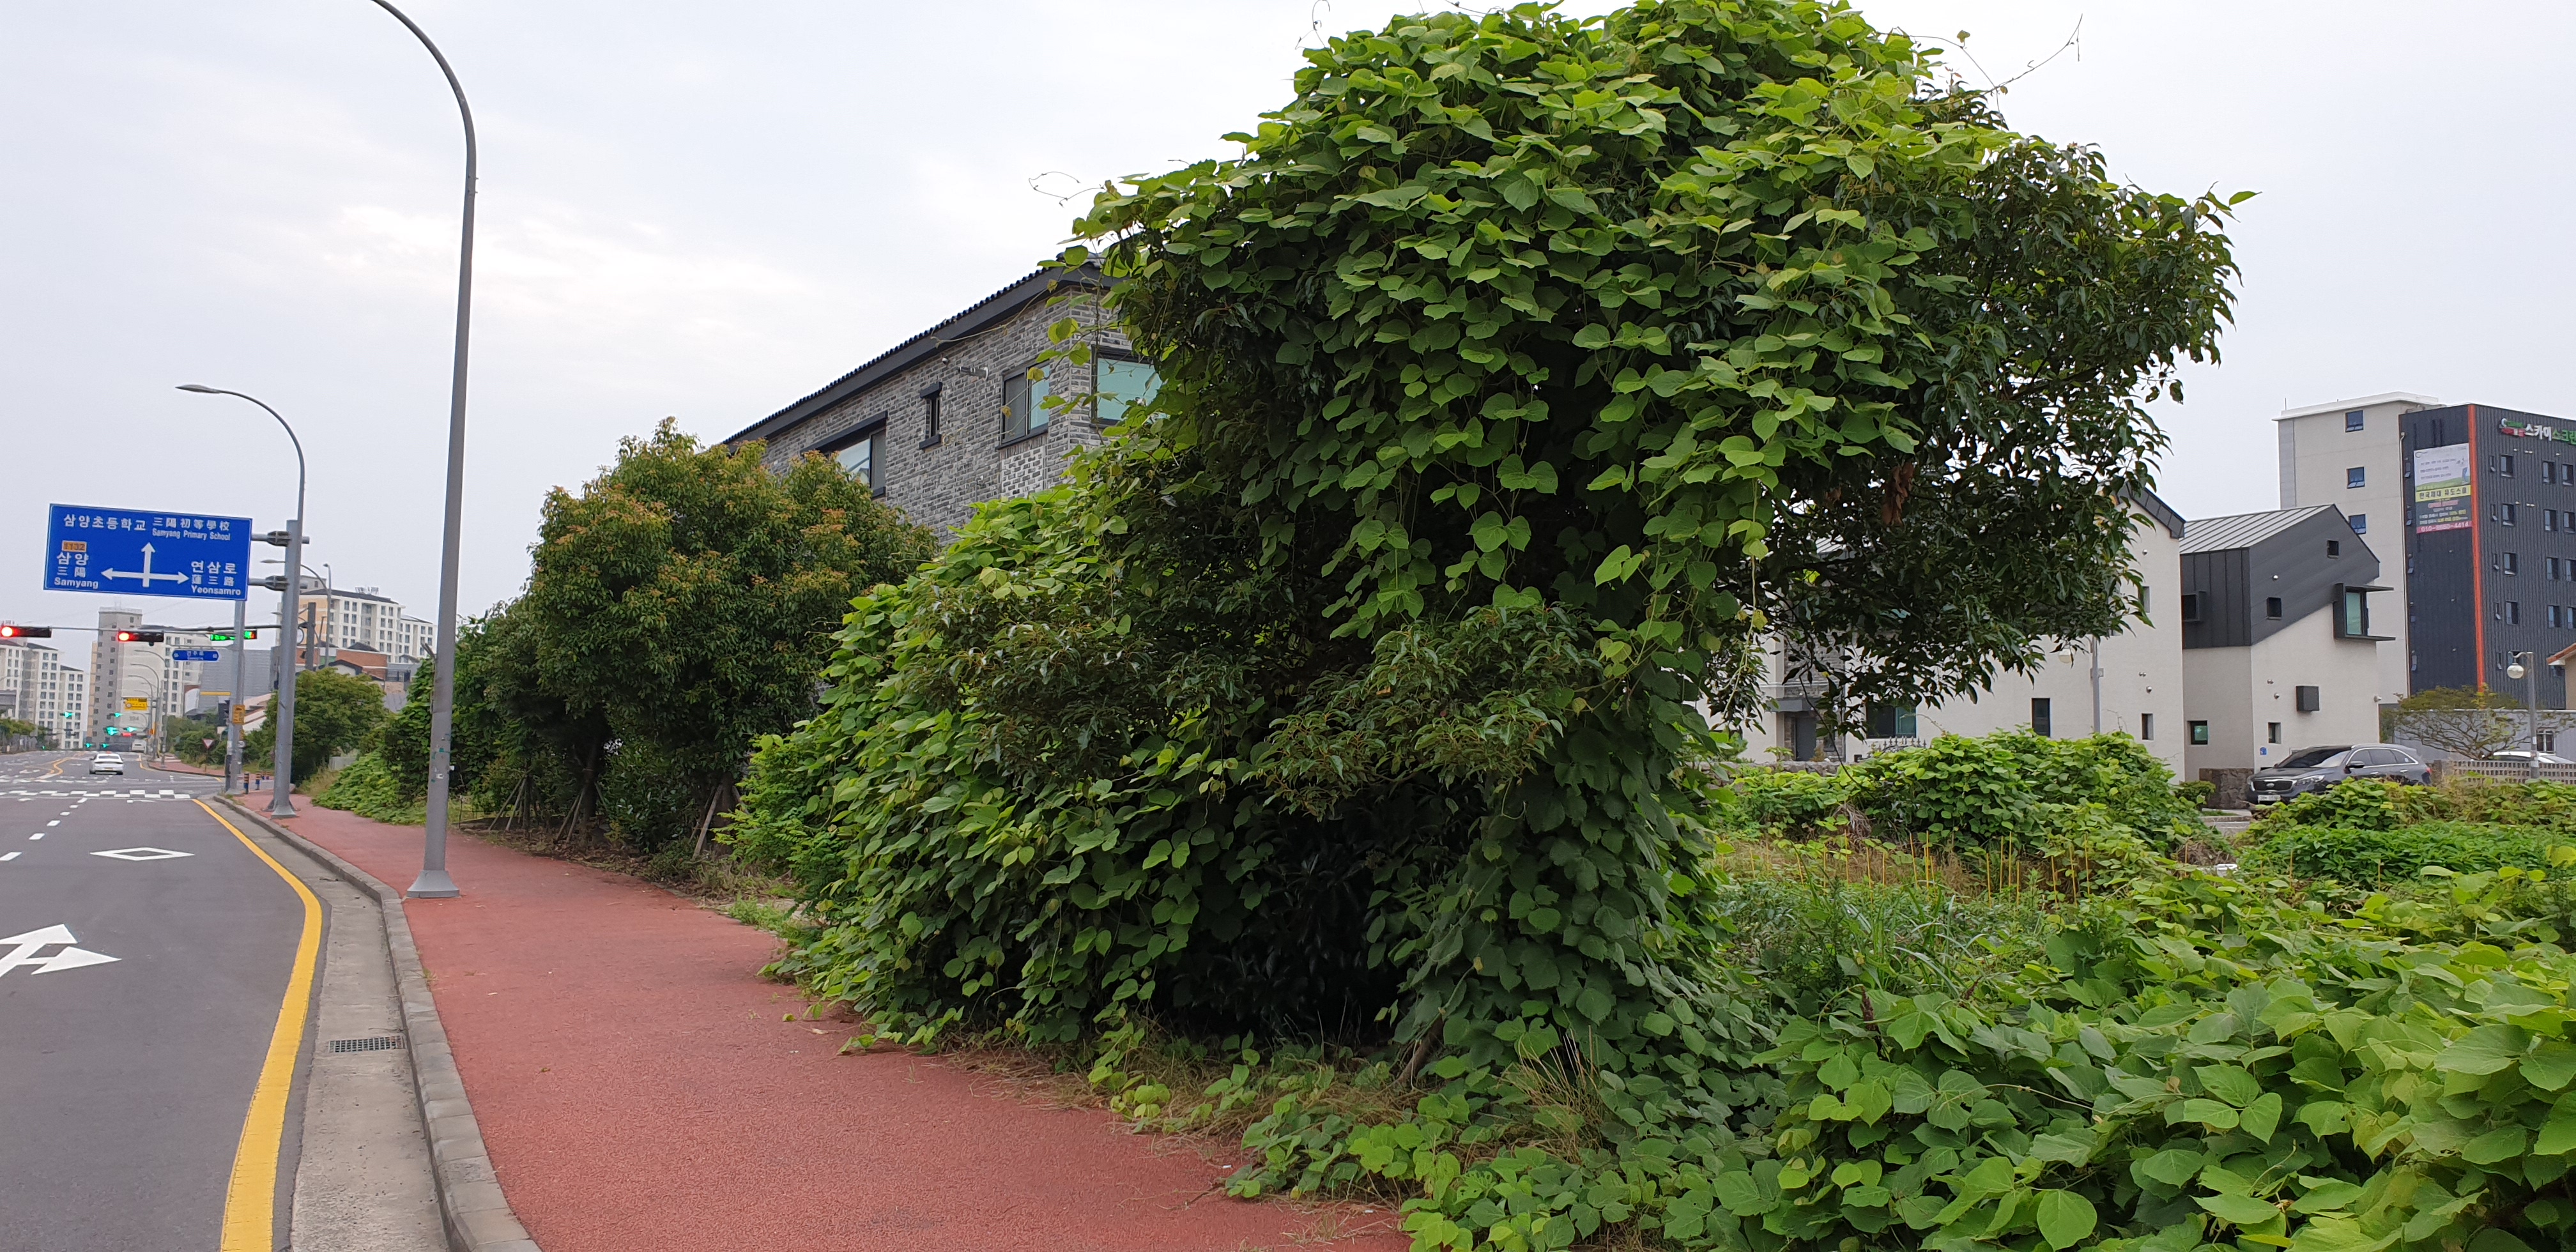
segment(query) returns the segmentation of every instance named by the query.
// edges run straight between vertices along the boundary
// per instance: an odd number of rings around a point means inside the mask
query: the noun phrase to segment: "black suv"
[[[2302,747],[2277,765],[2257,770],[2251,776],[2250,795],[2256,805],[2282,802],[2304,794],[2324,791],[2350,778],[2375,778],[2420,785],[2429,782],[2429,768],[2409,750],[2388,743]]]

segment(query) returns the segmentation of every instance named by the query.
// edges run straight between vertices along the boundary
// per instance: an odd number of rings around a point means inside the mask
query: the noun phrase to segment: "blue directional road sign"
[[[182,648],[172,650],[172,659],[181,662],[215,662],[223,659],[223,653],[216,649],[192,649]]]
[[[50,506],[44,587],[49,590],[132,594],[191,599],[243,600],[250,584],[250,519],[56,504]]]

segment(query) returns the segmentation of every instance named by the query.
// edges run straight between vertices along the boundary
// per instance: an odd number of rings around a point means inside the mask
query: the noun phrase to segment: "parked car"
[[[2283,802],[2300,795],[2323,791],[2345,780],[2355,778],[2377,778],[2418,785],[2429,783],[2430,769],[2408,749],[2388,744],[2356,744],[2301,747],[2277,765],[2254,771],[2250,784],[2251,801],[2257,805]]]
[[[2518,763],[2529,763],[2533,754],[2527,749],[2508,749],[2494,753],[2490,759]],[[2550,765],[2575,763],[2567,758],[2545,751],[2538,754],[2539,764]]]
[[[105,773],[122,776],[124,772],[122,757],[115,753],[99,753],[92,758],[88,772],[93,775]]]

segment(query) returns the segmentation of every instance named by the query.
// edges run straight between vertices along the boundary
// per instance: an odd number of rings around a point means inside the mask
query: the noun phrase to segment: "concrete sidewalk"
[[[405,910],[494,1166],[513,1209],[545,1252],[717,1249],[1206,1252],[1321,1244],[1321,1231],[1354,1232],[1328,1246],[1391,1252],[1409,1247],[1387,1210],[1318,1212],[1228,1200],[1217,1189],[1228,1171],[1190,1146],[1130,1135],[1106,1112],[1041,1108],[988,1093],[972,1076],[902,1052],[837,1056],[851,1026],[780,1019],[805,1007],[793,989],[756,976],[777,949],[774,937],[631,878],[458,837],[450,840],[449,867],[466,894],[454,900],[410,900]],[[291,829],[393,885],[408,883],[418,869],[421,832],[304,804]]]

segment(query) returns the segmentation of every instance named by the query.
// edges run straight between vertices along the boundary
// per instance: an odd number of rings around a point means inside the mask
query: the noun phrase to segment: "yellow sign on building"
[[[150,703],[149,699],[144,697],[124,697],[124,708],[129,711],[144,711],[148,710]]]

